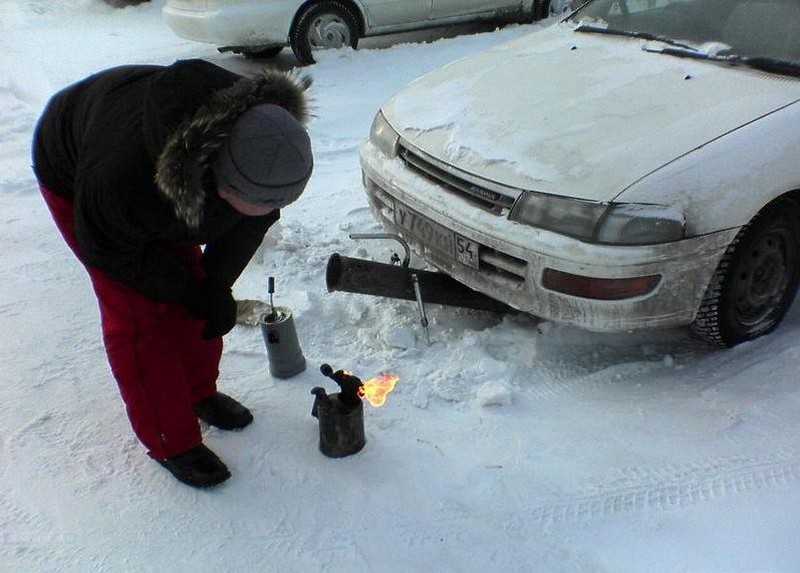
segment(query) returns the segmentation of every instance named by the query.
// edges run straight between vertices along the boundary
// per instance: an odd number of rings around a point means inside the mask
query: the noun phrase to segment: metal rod
[[[273,299],[273,295],[275,291],[275,281],[274,277],[268,277],[268,290],[270,302],[271,314],[272,317],[275,318],[275,315]]]
[[[402,266],[407,269],[410,265],[411,253],[410,247],[406,240],[397,234],[387,233],[360,233],[356,234],[350,234],[349,238],[354,240],[367,239],[367,240],[382,239],[394,240],[401,244],[405,253],[404,258],[402,262]]]
[[[424,330],[425,328],[427,344],[430,345],[431,343],[429,326],[429,322],[427,316],[426,311],[422,297],[418,275],[414,272],[411,276],[413,286],[420,315],[420,320]]]

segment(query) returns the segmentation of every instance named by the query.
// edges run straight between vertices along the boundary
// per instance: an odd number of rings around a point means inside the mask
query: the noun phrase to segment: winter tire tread
[[[750,240],[753,233],[759,231],[764,221],[779,218],[786,209],[792,212],[798,227],[800,227],[800,206],[794,199],[783,199],[770,205],[739,230],[736,236],[728,246],[707,288],[694,321],[689,327],[694,336],[716,347],[729,348],[748,339],[741,340],[727,335],[723,331],[723,299],[732,267],[735,263],[739,250],[743,243]],[[796,281],[792,291],[771,328],[759,334],[766,334],[778,326],[788,310],[797,291]]]

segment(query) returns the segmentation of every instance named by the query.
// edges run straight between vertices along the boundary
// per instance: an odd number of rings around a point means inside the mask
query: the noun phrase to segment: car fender
[[[696,148],[673,160],[635,182],[617,196],[614,201],[623,202],[668,205],[680,207],[686,216],[688,237],[744,226],[767,204],[788,192],[800,190],[800,99],[785,106],[753,120]]]
[[[370,28],[369,13],[366,4],[363,0],[350,0],[355,4],[358,9],[360,13],[361,20],[363,24],[363,28],[362,33],[366,34],[368,29]]]

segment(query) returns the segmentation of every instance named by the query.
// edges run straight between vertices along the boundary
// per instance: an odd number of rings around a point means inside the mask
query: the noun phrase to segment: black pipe
[[[514,312],[512,308],[503,303],[471,289],[444,273],[412,269],[361,259],[346,257],[336,253],[329,258],[326,274],[327,287],[329,292],[339,291],[415,301],[416,297],[411,275],[416,274],[418,278],[423,302],[428,303],[469,308],[500,313]]]

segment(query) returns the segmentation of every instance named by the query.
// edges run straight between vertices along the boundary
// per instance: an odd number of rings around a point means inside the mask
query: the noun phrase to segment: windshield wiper
[[[768,57],[746,57],[740,59],[741,63],[752,68],[768,72],[791,76],[800,77],[800,63]]]
[[[766,72],[800,77],[800,63],[781,59],[760,56],[756,57],[741,56],[736,54],[722,55],[716,55],[698,51],[695,49],[680,49],[670,48],[656,49],[644,47],[645,51],[678,57],[720,62],[729,64],[734,66],[741,65]]]
[[[637,38],[647,40],[661,42],[670,45],[694,51],[694,47],[677,41],[667,37],[640,31],[630,31],[613,29],[581,24],[573,30],[577,32],[593,33],[620,36]]]

